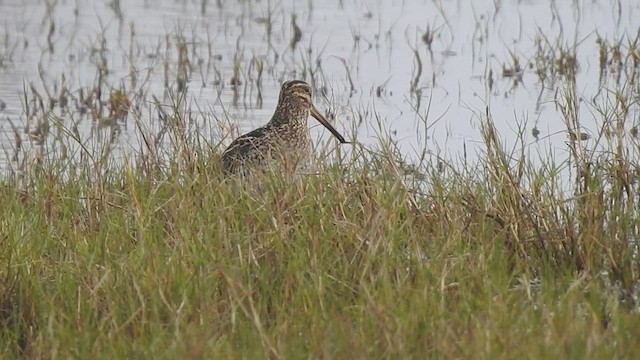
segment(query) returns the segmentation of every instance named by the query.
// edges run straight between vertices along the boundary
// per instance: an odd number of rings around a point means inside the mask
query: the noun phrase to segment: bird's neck
[[[291,104],[278,104],[278,105],[272,117],[271,122],[275,125],[279,125],[292,124],[294,123],[302,125],[306,125],[307,119],[309,115],[309,111],[303,107],[297,106],[291,106]]]

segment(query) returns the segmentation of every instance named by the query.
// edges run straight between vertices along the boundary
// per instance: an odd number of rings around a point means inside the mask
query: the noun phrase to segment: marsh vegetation
[[[638,358],[638,322],[639,127],[640,30],[634,20],[640,11],[633,1],[552,2],[451,1],[345,2],[323,5],[313,0],[281,5],[252,0],[135,2],[135,1],[0,3],[0,94],[1,158],[0,209],[0,352],[7,358],[603,358]],[[255,185],[223,178],[219,154],[234,137],[267,121],[275,104],[281,82],[295,77],[313,85],[318,107],[353,144],[341,145],[314,128],[316,160],[312,169],[294,178],[268,172]]]

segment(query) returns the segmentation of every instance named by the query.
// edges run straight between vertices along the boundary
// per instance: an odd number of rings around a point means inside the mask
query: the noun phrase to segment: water
[[[578,68],[575,84],[579,98],[580,131],[589,134],[594,143],[603,124],[597,105],[615,101],[616,90],[630,96],[626,130],[638,125],[636,70],[627,56],[623,67],[602,73],[599,65],[598,36],[610,44],[620,40],[623,49],[628,48],[640,29],[640,3],[633,0],[554,1],[550,0],[496,1],[456,0],[289,1],[241,0],[201,1],[164,0],[150,1],[40,1],[0,0],[0,145],[6,150],[0,153],[0,168],[10,163],[15,141],[11,123],[22,133],[34,128],[24,109],[24,91],[32,85],[46,100],[48,91],[55,99],[64,86],[77,99],[81,88],[90,89],[96,82],[101,69],[107,69],[103,81],[109,87],[127,92],[138,110],[128,116],[153,128],[157,121],[152,96],[167,104],[169,89],[175,93],[180,71],[177,43],[184,43],[189,64],[186,101],[207,126],[203,127],[203,138],[216,139],[232,130],[235,135],[265,123],[273,112],[281,81],[294,78],[313,79],[324,94],[315,98],[317,108],[335,114],[336,128],[348,138],[370,144],[381,136],[391,136],[410,160],[424,150],[452,158],[474,155],[481,141],[478,121],[487,107],[506,146],[517,146],[518,128],[522,127],[527,153],[567,157],[567,127],[554,101],[568,87],[566,77],[560,74],[541,83],[536,62],[537,43],[558,49],[558,45],[576,49]],[[71,112],[55,106],[50,114],[66,124],[76,123],[83,138],[100,140],[100,134],[113,126],[99,126],[70,106]],[[130,119],[118,126],[116,145],[123,153],[136,148],[140,140]],[[293,13],[303,36],[293,48]],[[330,134],[312,121],[314,135],[329,140]],[[523,71],[517,76],[508,76],[516,57]],[[432,30],[431,50],[422,38],[427,29]],[[234,63],[242,85],[233,90]],[[259,87],[257,63],[264,67]],[[216,126],[221,119],[232,126]],[[536,128],[538,140],[531,133]]]

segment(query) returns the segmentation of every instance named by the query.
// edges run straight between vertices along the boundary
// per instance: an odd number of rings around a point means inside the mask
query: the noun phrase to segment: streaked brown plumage
[[[228,174],[238,174],[247,175],[257,168],[279,166],[283,170],[289,170],[294,169],[306,161],[311,151],[311,145],[309,133],[307,126],[307,118],[311,115],[321,123],[342,143],[347,143],[343,137],[320,113],[312,103],[311,88],[305,81],[293,80],[283,83],[276,108],[270,121],[265,125],[235,139],[223,153],[221,158],[224,172]]]

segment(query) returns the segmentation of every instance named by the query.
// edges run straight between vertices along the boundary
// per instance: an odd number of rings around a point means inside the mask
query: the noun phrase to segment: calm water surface
[[[554,1],[550,0],[496,1],[458,0],[287,1],[223,0],[219,1],[143,0],[102,1],[70,0],[31,1],[0,0],[0,146],[0,167],[6,165],[16,144],[11,124],[23,132],[29,120],[24,109],[24,90],[32,86],[42,95],[57,94],[64,85],[77,98],[79,88],[89,88],[96,83],[100,67],[108,69],[104,82],[111,89],[123,89],[144,99],[136,103],[140,111],[130,115],[153,129],[157,114],[150,100],[154,97],[168,104],[170,92],[175,94],[179,70],[177,43],[186,43],[190,69],[187,79],[186,103],[203,123],[202,137],[213,141],[229,131],[243,132],[267,122],[273,110],[281,81],[294,78],[312,79],[324,95],[315,97],[318,108],[335,115],[336,127],[349,138],[371,144],[381,136],[391,136],[408,158],[415,158],[423,149],[451,158],[472,157],[480,148],[479,118],[488,108],[507,147],[516,144],[518,127],[525,127],[526,152],[567,156],[566,126],[553,100],[567,87],[562,76],[541,83],[536,66],[537,45],[577,47],[576,89],[580,98],[581,131],[594,135],[603,123],[593,104],[611,100],[613,92],[632,87],[631,94],[638,95],[638,84],[630,81],[629,69],[601,75],[597,37],[611,43],[621,39],[626,47],[640,29],[640,2],[633,0]],[[102,141],[101,132],[110,131],[77,113],[54,107],[50,115],[67,124],[76,123],[81,134],[88,140]],[[140,140],[131,119],[120,125],[116,143],[121,152],[137,148]],[[630,106],[628,130],[639,122],[637,101]],[[313,134],[327,141],[330,135],[311,120]],[[522,69],[520,77],[507,76],[516,57]],[[302,36],[292,47],[294,13]],[[429,28],[433,34],[430,49],[422,38]],[[235,64],[241,85],[233,89]],[[261,82],[257,84],[259,62],[263,67]],[[218,127],[219,120],[227,121],[232,127]],[[531,133],[533,127],[540,131],[537,141]]]

